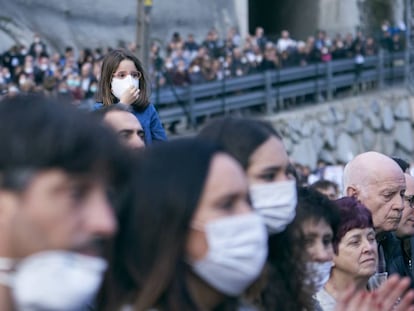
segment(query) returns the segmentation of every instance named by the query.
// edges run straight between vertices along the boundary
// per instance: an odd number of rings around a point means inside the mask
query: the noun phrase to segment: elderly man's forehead
[[[370,172],[370,174],[367,174],[365,179],[366,183],[372,184],[393,183],[400,183],[405,184],[405,178],[404,174],[401,169],[391,170],[389,170],[385,168],[381,169],[383,170],[379,170],[376,172]]]
[[[369,152],[358,155],[347,166],[349,167],[345,170],[348,170],[354,178],[361,180],[365,180],[369,182],[380,182],[387,179],[394,179],[392,178],[404,179],[404,173],[395,161],[389,157],[379,153],[375,152]]]

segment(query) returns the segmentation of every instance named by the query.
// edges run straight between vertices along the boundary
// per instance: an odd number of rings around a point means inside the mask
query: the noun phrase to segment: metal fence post
[[[196,121],[196,117],[194,109],[195,101],[193,89],[193,86],[191,85],[188,86],[189,102],[189,118],[190,126],[194,129],[196,129],[197,126]]]
[[[333,77],[332,62],[330,61],[329,60],[326,64],[326,75],[327,93],[327,98],[328,100],[332,100],[333,96],[333,86],[332,88],[333,82]]]
[[[385,50],[381,49],[378,54],[378,87],[379,89],[383,89],[385,84],[384,81],[385,77],[384,76],[384,51]]]
[[[319,64],[320,63],[316,62],[315,67],[315,73],[316,71],[315,78],[315,98],[314,98],[316,103],[319,103],[320,101],[320,92],[318,80],[319,78]]]
[[[272,75],[273,71],[268,70],[264,72],[265,83],[265,87],[266,95],[265,94],[266,100],[266,112],[268,113],[272,113],[276,105],[276,101],[274,97],[272,97]]]

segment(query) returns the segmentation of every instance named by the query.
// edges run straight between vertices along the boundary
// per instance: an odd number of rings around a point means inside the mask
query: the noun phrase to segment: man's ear
[[[346,196],[350,197],[354,197],[354,198],[358,199],[359,194],[359,190],[358,189],[355,185],[351,185],[346,188],[346,193],[345,191]]]

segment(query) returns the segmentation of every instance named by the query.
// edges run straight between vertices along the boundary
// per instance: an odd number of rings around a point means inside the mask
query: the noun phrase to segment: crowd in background
[[[391,27],[387,21],[383,23],[380,36],[366,35],[360,31],[355,34],[338,34],[331,38],[323,29],[303,41],[293,39],[288,30],[283,30],[278,38],[274,39],[266,36],[265,30],[261,27],[257,27],[254,34],[243,39],[234,27],[227,30],[226,37],[220,37],[216,28],[210,29],[203,40],[197,41],[191,33],[185,38],[176,31],[168,42],[163,44],[155,42],[151,45],[149,71],[152,88],[162,87],[166,85],[183,86],[217,80],[228,79],[262,71],[297,66],[304,66],[318,62],[326,62],[339,59],[355,59],[355,62],[363,62],[365,57],[377,54],[380,48],[393,52],[403,51],[405,47],[404,36],[405,26]],[[111,48],[87,48],[77,51],[72,47],[67,47],[63,53],[51,51],[37,33],[30,46],[15,45],[0,55],[0,86],[1,96],[13,95],[19,92],[42,92],[68,98],[78,102],[94,102],[102,59]],[[124,47],[136,53],[136,45],[132,43]]]

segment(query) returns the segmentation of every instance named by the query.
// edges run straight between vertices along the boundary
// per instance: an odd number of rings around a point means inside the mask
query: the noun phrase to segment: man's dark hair
[[[131,107],[127,105],[120,103],[116,104],[115,104],[107,106],[103,106],[98,109],[94,110],[93,113],[95,115],[101,120],[103,120],[107,113],[114,111],[120,111],[133,113]]]
[[[410,166],[410,164],[405,160],[398,157],[392,156],[394,157],[390,157],[399,165],[403,172],[407,172],[406,171]]]
[[[21,173],[34,172],[51,169],[60,169],[69,174],[86,176],[107,177],[122,167],[126,151],[120,145],[114,133],[86,112],[82,111],[71,105],[58,102],[40,95],[21,95],[0,101],[0,144],[2,152],[0,154],[0,187],[18,190],[26,186],[17,182]]]
[[[326,196],[315,190],[308,187],[300,187],[298,190],[298,200],[296,212],[296,217],[292,225],[300,228],[303,223],[308,220],[313,220],[316,222],[323,220],[331,227],[334,235],[336,235],[340,221],[339,210],[335,202],[329,200]]]
[[[327,190],[331,187],[333,187],[334,188],[336,193],[338,193],[338,187],[337,183],[334,182],[329,180],[324,179],[320,179],[322,180],[319,180],[310,185],[310,189],[311,188],[315,190]]]
[[[246,170],[249,165],[250,158],[257,149],[260,146],[272,136],[282,140],[279,134],[270,123],[258,120],[232,117],[222,117],[211,121],[201,130],[198,136],[203,139],[216,143],[226,152],[235,158],[242,166]]]

